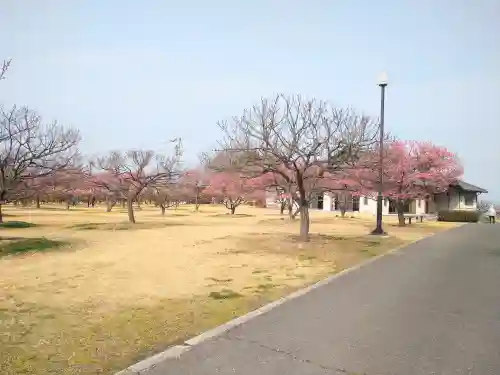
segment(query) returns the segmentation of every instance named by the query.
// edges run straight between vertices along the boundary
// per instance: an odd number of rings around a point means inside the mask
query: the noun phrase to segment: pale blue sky
[[[216,121],[240,113],[261,98],[277,92],[298,93],[329,100],[340,106],[350,105],[377,117],[379,109],[379,91],[375,80],[381,69],[389,73],[386,120],[387,128],[400,138],[426,140],[448,147],[459,154],[465,166],[465,180],[490,190],[489,197],[500,200],[500,4],[499,0],[329,1],[312,0],[194,1],[3,0],[0,10],[0,58],[13,58],[13,64],[7,79],[0,85],[0,101],[9,104],[27,104],[46,117],[80,128],[83,136],[82,150],[86,153],[100,153],[111,149],[148,148],[159,150],[167,146],[166,141],[177,136],[183,137],[188,159],[195,160],[197,152],[212,148],[217,138]]]

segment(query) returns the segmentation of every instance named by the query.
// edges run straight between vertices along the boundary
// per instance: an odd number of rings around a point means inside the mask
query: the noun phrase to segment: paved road
[[[500,225],[471,224],[433,237],[408,247],[403,252],[388,256],[254,319],[213,340],[202,343],[180,357],[163,363],[147,375],[332,375],[425,375],[429,374],[442,375],[500,375]]]

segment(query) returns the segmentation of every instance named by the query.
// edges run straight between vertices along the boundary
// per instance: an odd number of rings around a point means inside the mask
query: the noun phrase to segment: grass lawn
[[[299,288],[374,256],[453,226],[449,223],[420,223],[404,228],[397,227],[395,222],[386,222],[386,229],[392,236],[379,240],[365,236],[374,227],[374,218],[359,217],[342,219],[325,212],[311,212],[311,242],[304,244],[297,241],[298,221],[291,222],[274,210],[245,207],[238,208],[238,216],[225,215],[225,209],[217,206],[203,206],[198,214],[188,205],[169,211],[162,217],[159,209],[145,206],[136,214],[139,225],[133,226],[126,223],[126,212],[120,207],[107,214],[103,207],[88,208],[80,207],[67,211],[62,207],[46,205],[49,209],[3,207],[5,212],[15,217],[16,222],[32,223],[36,225],[3,225],[0,229],[0,248],[12,246],[23,251],[6,251],[0,258],[0,373],[4,375],[25,374],[112,374],[145,357]]]

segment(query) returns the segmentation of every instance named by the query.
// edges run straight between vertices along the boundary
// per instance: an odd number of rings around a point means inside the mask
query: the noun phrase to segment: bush
[[[6,222],[0,223],[0,228],[27,228],[36,226],[37,225],[32,223],[20,221],[10,221]]]
[[[458,211],[440,211],[438,214],[438,221],[451,222],[478,222],[481,214],[477,211],[470,211],[460,210]]]
[[[0,257],[11,254],[17,254],[21,253],[43,251],[51,249],[59,248],[67,244],[66,242],[47,239],[42,237],[43,238],[31,238],[19,239],[8,241],[0,241]]]

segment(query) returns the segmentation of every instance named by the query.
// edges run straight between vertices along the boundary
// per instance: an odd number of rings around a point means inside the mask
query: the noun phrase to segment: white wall
[[[411,207],[411,212],[417,214],[425,214],[425,199],[415,199],[411,204],[410,209]]]
[[[366,197],[361,196],[359,206],[360,204],[360,208],[359,212],[361,213],[365,213],[369,214],[376,215],[377,209],[377,200],[376,198]],[[389,204],[388,202],[385,198],[383,203],[382,210],[382,214],[385,215],[389,213]]]
[[[266,207],[273,207],[278,206],[278,203],[276,202],[277,198],[277,192],[275,191],[266,191],[265,196],[265,201]]]
[[[323,198],[323,211],[333,211],[334,205],[334,201],[331,193],[324,193]]]
[[[477,194],[475,193],[466,193],[462,192],[459,196],[458,193],[456,199],[458,208],[456,209],[463,210],[477,210]],[[470,202],[466,202],[466,196],[471,200],[473,201]]]

